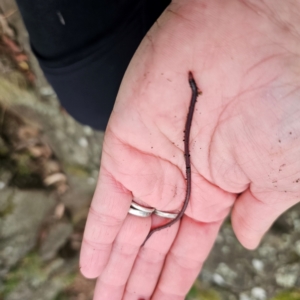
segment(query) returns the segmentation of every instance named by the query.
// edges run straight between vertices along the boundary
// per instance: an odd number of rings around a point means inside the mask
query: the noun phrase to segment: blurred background
[[[30,49],[28,37],[16,5],[13,0],[0,0],[0,300],[92,300],[95,281],[85,279],[78,273],[78,258],[83,231],[89,206],[97,180],[102,143],[104,133],[95,131],[74,121],[60,105],[55,93],[46,81]],[[234,236],[229,219],[225,222],[215,244],[214,249],[205,265],[201,274],[187,297],[188,300],[300,300],[300,206],[296,206],[279,219],[256,251],[250,251],[243,249]]]

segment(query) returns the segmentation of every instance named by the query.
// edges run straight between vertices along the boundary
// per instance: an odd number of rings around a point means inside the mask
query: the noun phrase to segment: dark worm
[[[192,95],[189,109],[185,126],[184,137],[184,153],[186,168],[186,176],[187,182],[186,195],[183,206],[181,210],[178,214],[177,217],[168,223],[159,227],[152,229],[147,236],[142,245],[142,248],[148,239],[156,232],[169,227],[181,219],[188,205],[191,193],[191,167],[189,150],[190,134],[191,127],[193,115],[197,98],[197,96],[202,93],[199,91],[195,81],[191,72],[189,72],[189,76],[188,78],[190,86],[192,90]]]

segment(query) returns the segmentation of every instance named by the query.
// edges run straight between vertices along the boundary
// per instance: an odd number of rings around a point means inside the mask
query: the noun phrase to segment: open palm
[[[95,299],[133,299],[183,299],[194,281],[213,244],[221,224],[231,210],[234,230],[241,243],[248,248],[255,248],[263,235],[280,214],[299,201],[300,193],[300,34],[300,5],[293,2],[233,0],[220,1],[174,0],[145,38],[135,55],[124,78],[105,136],[98,183],[87,222],[81,254],[81,270],[84,275],[91,278],[99,276],[95,292]],[[191,95],[188,79],[188,71],[193,71],[194,78],[204,95],[198,97],[191,130],[190,146],[192,179],[192,191],[189,205],[181,221],[169,228],[154,234],[142,249],[141,246],[150,229],[166,223],[165,219],[157,217],[141,218],[127,214],[132,201],[164,211],[179,211],[185,198],[186,189],[183,133]]]

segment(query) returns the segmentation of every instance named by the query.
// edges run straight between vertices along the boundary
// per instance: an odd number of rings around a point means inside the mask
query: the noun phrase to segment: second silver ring
[[[174,219],[179,215],[176,213],[172,213],[160,211],[155,209],[154,214],[157,214],[155,215],[165,218]]]

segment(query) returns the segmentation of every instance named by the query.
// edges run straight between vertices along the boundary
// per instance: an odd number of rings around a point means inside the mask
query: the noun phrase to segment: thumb
[[[251,191],[248,189],[239,196],[234,205],[231,218],[233,229],[238,239],[243,246],[249,249],[255,249],[259,244],[263,236],[268,230],[276,219],[285,211],[298,202],[293,199],[293,201],[289,200],[284,201],[284,200],[273,202],[268,201],[264,202],[264,199],[260,199],[254,196]],[[263,192],[261,195],[265,195]]]

